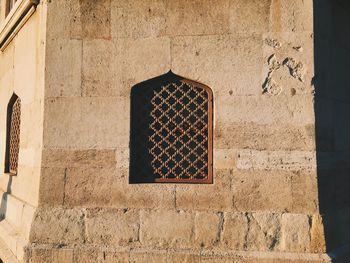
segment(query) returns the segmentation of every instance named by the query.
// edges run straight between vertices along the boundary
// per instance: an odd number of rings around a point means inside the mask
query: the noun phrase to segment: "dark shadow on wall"
[[[6,192],[2,195],[0,206],[0,221],[4,220],[6,216],[7,208],[7,196],[11,194],[12,178],[14,177],[10,176],[9,175],[9,180],[7,186]],[[1,263],[1,260],[0,262]]]
[[[350,243],[350,0],[314,0],[314,43],[315,75],[314,81],[315,89],[316,146],[317,156],[318,185],[320,210],[325,226],[326,247],[328,252],[333,251]]]

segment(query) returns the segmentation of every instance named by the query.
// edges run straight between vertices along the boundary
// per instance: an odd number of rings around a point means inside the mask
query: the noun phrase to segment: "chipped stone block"
[[[86,234],[88,242],[94,244],[123,245],[127,245],[138,241],[139,222],[139,215],[137,211],[128,210],[104,209],[88,209],[86,217]]]
[[[280,212],[293,210],[292,190],[291,179],[291,173],[287,172],[248,171],[240,172],[233,172],[234,204],[235,209],[242,212],[249,211],[269,211]]]
[[[187,248],[192,247],[193,234],[194,222],[194,214],[182,211],[146,211],[141,211],[141,215],[140,222],[141,220],[140,234],[140,242],[147,246],[151,246],[160,248],[164,247],[181,248]]]
[[[284,170],[288,171],[311,170],[316,170],[316,156],[315,152],[305,151],[293,151],[289,152],[281,151],[267,151],[245,150],[240,150],[237,154],[237,168],[241,170]]]
[[[281,249],[285,251],[294,252],[310,252],[310,219],[307,215],[299,214],[282,214],[282,228]]]
[[[39,204],[45,206],[50,206],[63,205],[63,203],[65,192],[64,188],[65,168],[60,168],[55,167],[51,168],[41,168],[41,177],[40,182],[41,186],[39,190]]]

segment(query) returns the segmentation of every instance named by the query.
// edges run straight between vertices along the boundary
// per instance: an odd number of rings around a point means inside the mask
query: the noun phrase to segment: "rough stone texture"
[[[346,87],[348,61],[336,52],[329,53],[330,66],[319,71],[315,55],[318,48],[313,24],[315,0],[214,0],[210,1],[193,0],[103,0],[99,1],[77,0],[42,1],[34,13],[0,57],[0,150],[0,160],[5,158],[7,104],[14,91],[23,100],[18,177],[0,176],[1,207],[0,238],[19,261],[27,263],[64,262],[233,262],[282,263],[331,262],[323,254],[329,245],[324,238],[333,228],[332,247],[350,242],[347,226],[350,216],[346,181],[350,145],[347,136],[347,117],[338,113],[349,111],[347,92],[338,87]],[[214,183],[207,185],[183,184],[129,184],[130,91],[133,85],[170,71],[208,85],[214,93]],[[340,16],[334,15],[333,23],[345,24],[346,12],[341,12],[332,3],[332,8],[326,5],[325,10],[338,10]],[[317,86],[320,81],[328,83],[336,92]],[[336,38],[347,30],[344,25],[334,32]],[[340,40],[338,50],[344,50],[348,41]],[[321,119],[316,109],[319,102],[324,110]],[[0,21],[4,19],[4,1],[1,1]],[[336,75],[331,82],[328,74]],[[0,162],[0,169],[4,170],[4,162]],[[314,101],[320,92],[323,97]]]

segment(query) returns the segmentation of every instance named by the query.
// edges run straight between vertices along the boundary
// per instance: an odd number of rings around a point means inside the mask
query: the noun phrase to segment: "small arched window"
[[[7,112],[7,134],[5,164],[5,172],[10,173],[16,175],[18,170],[19,144],[20,146],[20,134],[21,112],[21,101],[18,96],[14,94],[10,100],[8,105]]]
[[[212,183],[212,136],[213,96],[210,88],[202,84],[181,77],[170,72],[166,74],[139,84],[133,87],[131,95],[131,124],[130,183]]]

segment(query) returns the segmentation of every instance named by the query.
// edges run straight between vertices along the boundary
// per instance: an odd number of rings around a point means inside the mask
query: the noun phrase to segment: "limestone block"
[[[73,263],[73,249],[45,249],[37,248],[32,250],[30,259],[29,260],[30,263],[49,263],[47,262],[54,263]]]
[[[8,75],[12,75],[13,74],[14,62],[14,45],[10,45],[1,53],[0,66],[0,81]]]
[[[5,214],[6,219],[17,231],[20,230],[21,226],[21,221],[23,210],[24,205],[23,201],[20,200],[10,194],[8,194],[7,197],[7,201],[6,216]]]
[[[295,213],[303,213],[312,214],[317,212],[319,208],[317,179],[315,172],[298,172],[293,174],[291,178],[292,189],[293,207],[292,211]]]
[[[114,84],[115,80],[115,66],[113,62],[115,58],[115,46],[113,42],[109,40],[102,40],[84,40],[83,45],[82,80],[82,95],[89,97],[107,97],[116,96],[117,92],[116,88]]]
[[[45,115],[47,119],[45,124],[44,141],[46,146],[54,148],[76,148],[80,149],[93,148],[103,148],[124,147],[128,146],[129,140],[129,133],[130,125],[129,120],[124,116],[128,116],[129,108],[129,103],[126,98],[118,97],[99,97],[92,98],[70,98],[46,99],[46,111]]]
[[[117,38],[138,38],[160,36],[165,34],[167,17],[166,5],[164,1],[160,0],[153,1],[149,0],[143,1],[145,0],[127,0],[125,1],[112,1],[111,17],[112,33],[112,37]]]
[[[164,211],[148,211],[146,210],[141,212],[140,242],[147,246],[162,248],[170,247],[175,248],[185,248],[192,247],[193,234],[194,222],[194,214],[182,211]]]
[[[130,263],[141,263],[145,262],[154,263],[167,263],[167,254],[165,253],[161,253],[143,252],[131,252],[130,255]]]
[[[267,211],[276,212],[291,211],[293,208],[291,177],[291,173],[285,172],[280,172],[258,171],[251,172],[243,171],[245,172],[238,171],[240,172],[233,172],[234,206],[238,211],[246,212],[247,211]]]
[[[52,167],[54,168],[42,168],[41,173],[40,183],[39,196],[39,204],[45,206],[52,206],[63,205],[64,198],[65,192],[65,183],[66,169],[64,168]]]
[[[267,151],[245,150],[239,150],[237,154],[237,168],[241,170],[284,170],[289,171],[312,170],[316,170],[316,156],[315,152],[311,151],[292,151],[288,152],[284,151]]]
[[[92,2],[90,1],[73,1],[71,8],[73,13],[73,18],[70,25],[71,33],[71,37],[80,39],[84,38],[89,39],[111,39],[111,0],[101,0]]]
[[[201,262],[210,263],[232,263],[236,262],[234,256],[230,256],[216,255],[202,255],[201,258]]]
[[[169,35],[193,35],[216,34],[221,34],[229,32],[229,0],[215,0],[210,2],[210,5],[206,4],[199,0],[189,1],[182,0],[180,1],[168,1],[167,4],[166,11],[168,12],[166,33]]]
[[[224,214],[216,213],[197,212],[195,216],[195,242],[198,247],[211,247],[215,246],[218,241],[219,243],[219,234],[221,230],[223,223],[224,218],[223,215]]]
[[[81,89],[82,54],[82,47],[83,45],[81,40],[70,40],[64,39],[60,40],[48,41],[46,47],[46,82],[45,97],[63,97],[80,96],[82,92]]]
[[[116,53],[115,65],[116,71],[116,81],[114,84],[117,89],[117,95],[129,97],[133,85],[168,72],[171,67],[171,55],[170,57],[171,42],[169,38],[165,37],[161,37],[159,38],[131,39],[118,39],[114,41],[117,50]]]
[[[117,148],[116,151],[116,158],[117,168],[121,168],[128,169],[129,167],[130,159],[129,161],[130,155],[130,153],[129,148]]]
[[[247,250],[258,251],[274,251],[279,250],[280,246],[281,238],[281,214],[265,213],[253,213],[247,215],[248,223],[248,231],[245,245]]]
[[[311,248],[310,249],[312,253],[325,253],[326,251],[326,244],[324,226],[323,221],[321,215],[317,214],[312,215],[312,221],[310,233],[311,237],[311,245],[310,243]]]
[[[282,229],[281,248],[283,251],[296,252],[310,252],[310,219],[307,215],[297,214],[282,214]]]
[[[30,238],[30,242],[34,242],[48,244],[46,243],[65,244],[77,244],[82,243],[84,238],[83,234],[84,230],[84,224],[83,219],[84,215],[82,211],[77,209],[70,209],[54,208],[56,209],[41,208],[36,211],[35,217],[32,226]]]
[[[236,151],[231,149],[214,149],[214,169],[219,169],[217,170],[224,169],[233,169],[235,166],[236,155]]]
[[[52,1],[47,3],[47,25],[46,23],[47,28],[46,32],[47,36],[47,39],[70,39],[70,29],[71,21],[75,19],[73,14],[78,10],[74,11],[76,8],[73,7],[77,5],[78,1],[55,0],[57,1]],[[61,12],[57,12],[58,9]]]
[[[278,25],[277,23],[277,28],[274,27],[274,23],[272,23],[272,31],[283,31],[302,32],[306,31],[313,32],[313,0],[299,1],[294,1],[282,0],[280,1],[275,1],[276,6],[280,2],[280,13],[277,12],[272,15],[276,19],[272,22],[281,23]],[[279,28],[280,25],[280,30],[278,30]]]
[[[86,231],[87,241],[92,244],[115,245],[126,245],[135,242],[139,241],[138,233],[140,225],[139,216],[138,212],[130,210],[100,209],[88,209],[86,219]]]
[[[183,253],[168,253],[167,258],[168,262],[179,263],[199,263],[200,261],[200,256],[199,254]]]
[[[74,251],[73,260],[74,263],[103,263],[128,263],[129,261],[129,252],[125,249],[115,249],[111,248],[91,247],[93,248],[88,247],[88,248],[79,249],[75,249]]]
[[[269,29],[270,12],[271,0],[255,0],[251,1],[232,0],[230,3],[230,31],[233,33],[254,33],[267,32]]]
[[[293,150],[306,151],[315,150],[315,125],[297,126],[285,124],[277,125],[260,125],[252,123],[240,124],[242,123],[228,124],[217,122],[215,128],[215,147],[225,149],[234,148],[247,148],[259,150]],[[217,157],[218,152],[213,156]]]
[[[246,238],[248,230],[248,219],[246,215],[245,214],[237,213],[227,213],[229,214],[225,214],[225,218],[224,223],[222,235],[222,243],[227,249],[234,250],[245,250]]]
[[[233,192],[231,188],[231,178],[232,176],[229,170],[214,170],[214,184],[204,185],[199,184],[195,185],[177,185],[176,190],[176,208],[181,209],[189,209],[209,211],[232,211],[233,207]]]
[[[227,97],[227,94],[238,95],[256,95],[261,94],[261,76],[263,56],[262,49],[262,40],[260,36],[251,35],[247,36],[243,35],[214,35],[210,36],[181,36],[173,38],[172,43],[172,68],[175,73],[203,83],[209,86],[214,92],[215,104],[217,108],[222,102],[221,97]],[[245,111],[244,106],[235,104],[235,109],[239,109],[239,112]],[[226,112],[232,115],[233,112]]]
[[[38,46],[37,40],[38,32],[39,27],[37,23],[38,19],[29,19],[26,24],[19,32],[14,40],[15,49],[14,54],[14,92],[20,96],[22,105],[24,105],[33,102],[36,98],[36,91],[41,89],[38,89],[37,77],[38,71],[38,55],[39,55],[37,46]],[[32,52],[28,52],[29,49]],[[25,89],[22,87],[26,87]]]
[[[216,109],[216,114],[218,122],[227,124],[240,123],[254,123],[264,125],[275,124],[284,124],[302,126],[310,125],[314,124],[314,110],[313,95],[308,96],[304,95],[290,97],[284,96],[275,96],[273,97],[260,95],[262,96],[251,96],[247,97],[243,96],[238,97],[230,96],[231,97],[226,96],[217,98]]]
[[[107,168],[115,165],[115,151],[111,149],[100,150],[96,149],[82,150],[75,150],[53,149],[44,149],[43,152],[42,163],[43,167],[48,168],[59,168],[82,167],[88,167],[93,168],[102,167]]]
[[[24,204],[23,211],[21,218],[21,223],[20,232],[24,237],[27,241],[29,239],[31,227],[35,214],[36,208],[28,204]]]

